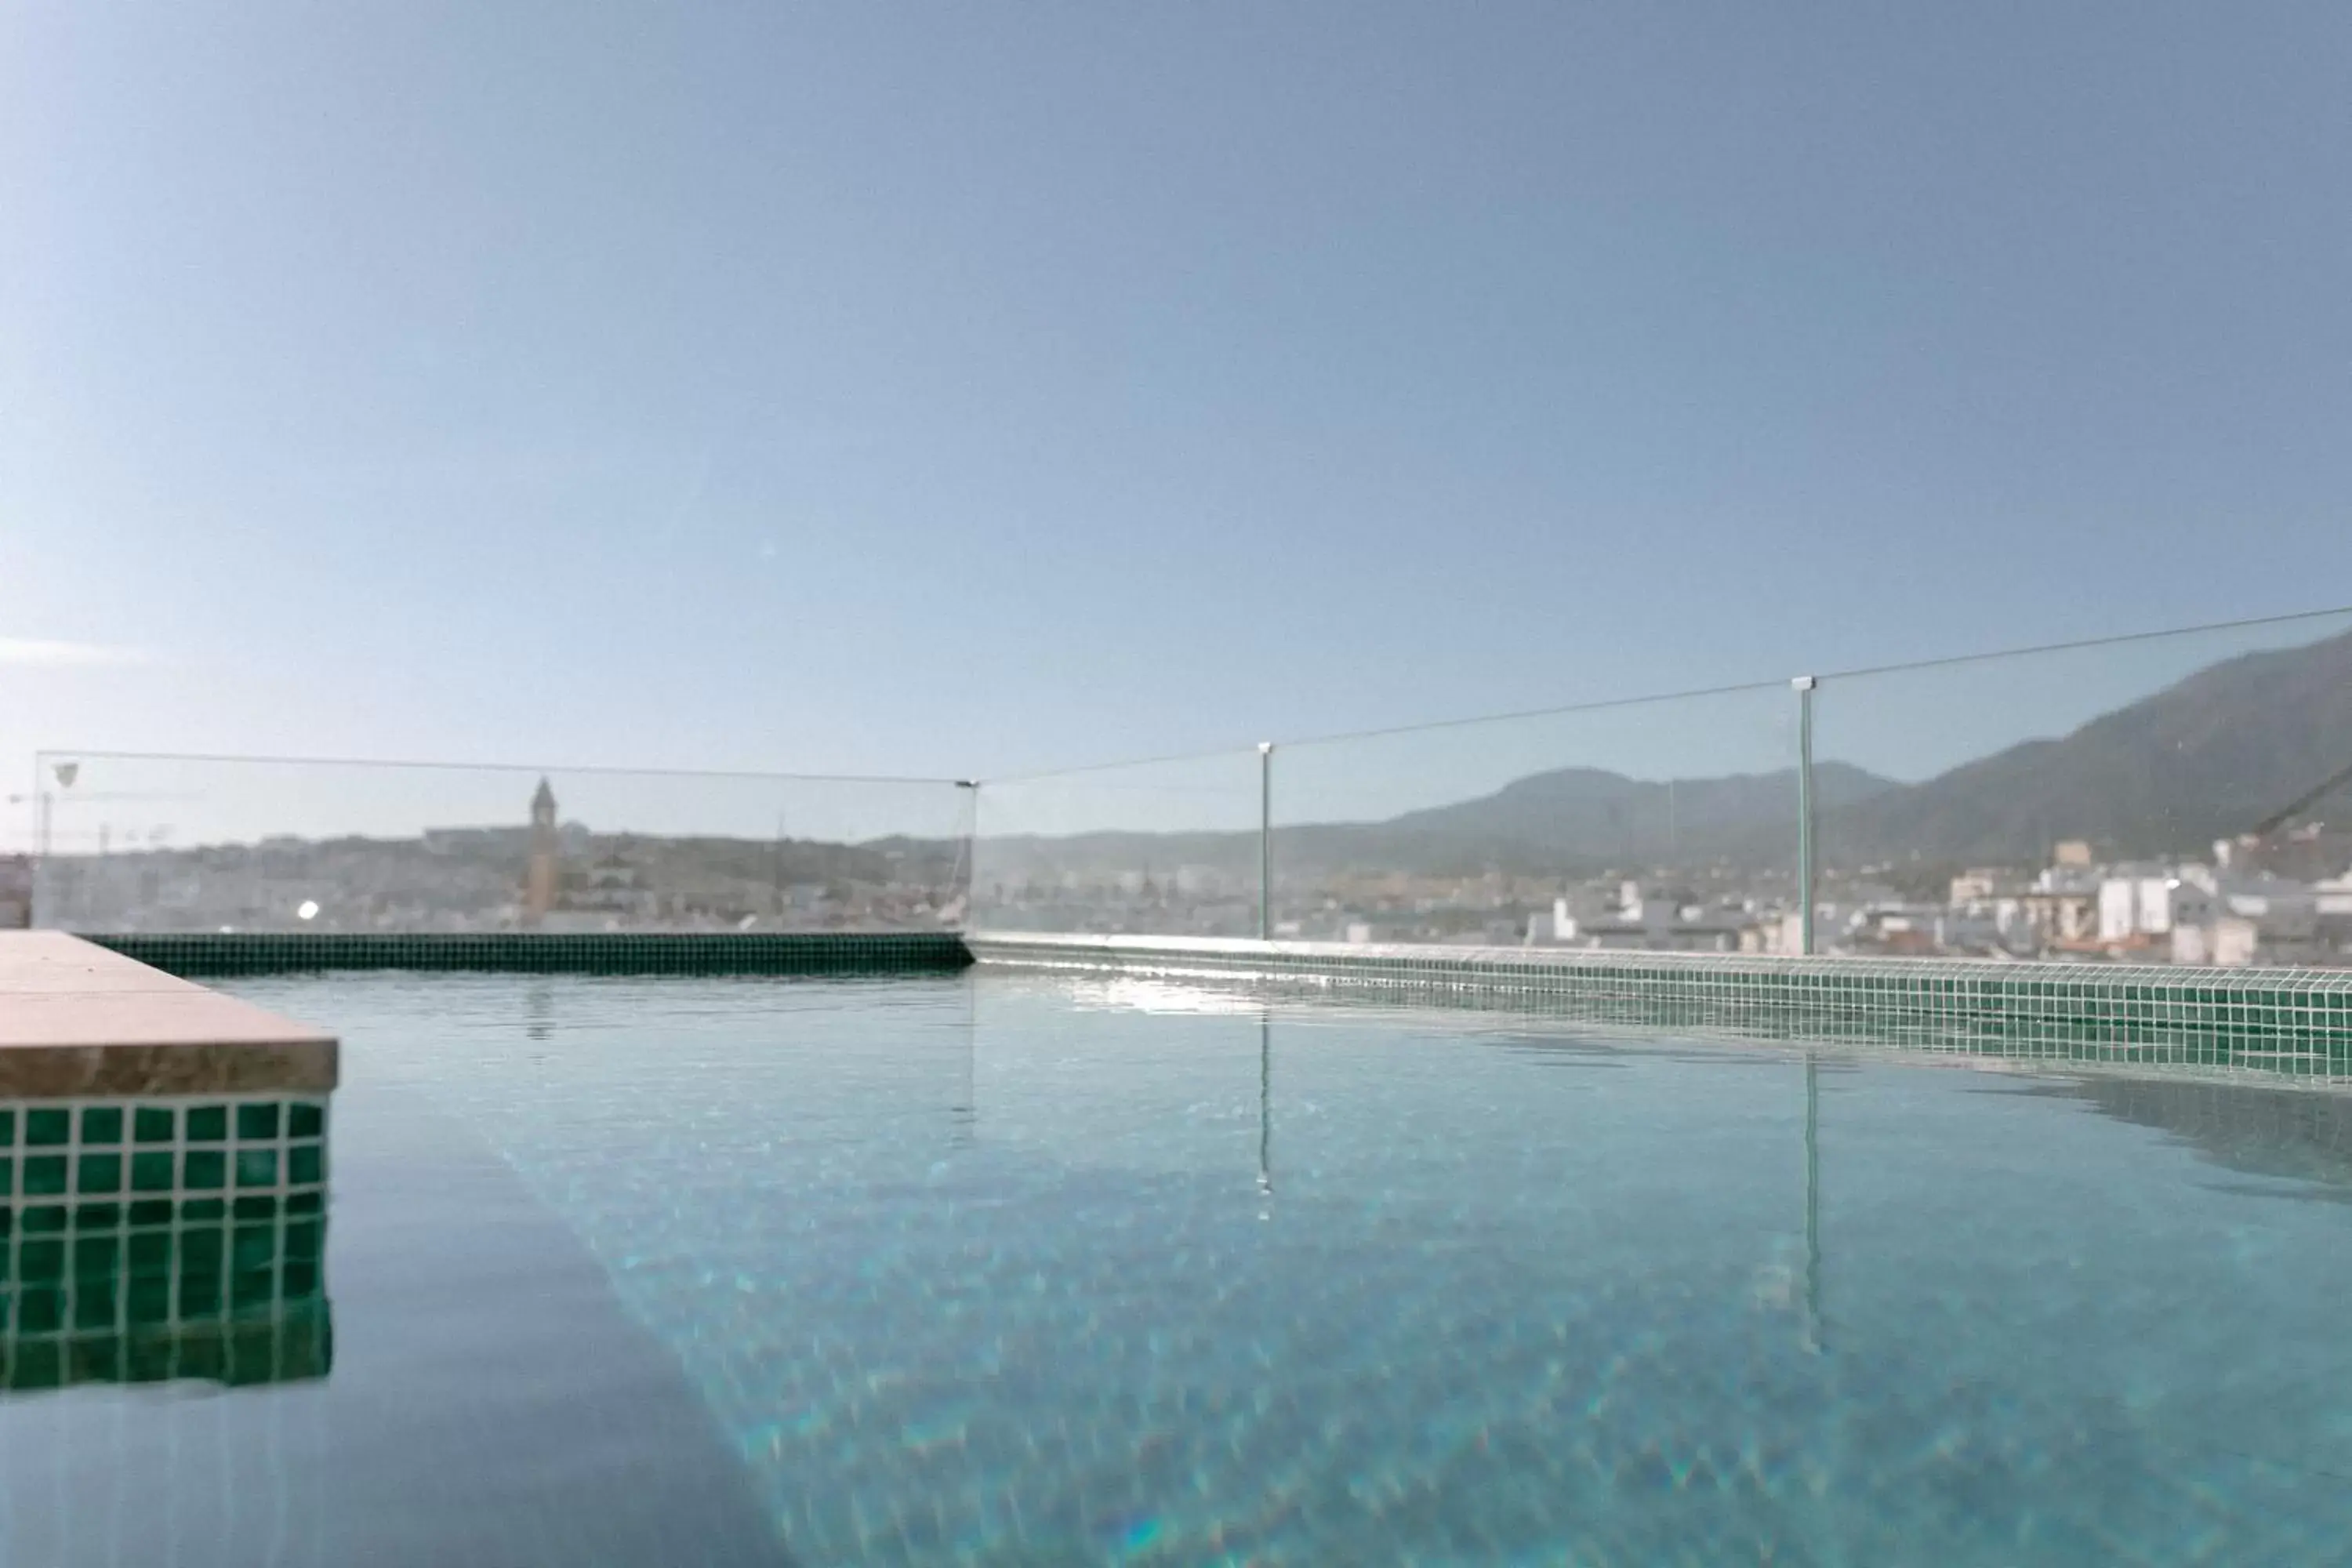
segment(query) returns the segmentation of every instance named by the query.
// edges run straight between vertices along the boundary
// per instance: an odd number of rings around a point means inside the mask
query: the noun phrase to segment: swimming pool
[[[343,1084],[332,1098],[324,1293],[333,1305],[331,1351],[242,1384],[95,1381],[0,1401],[0,1560],[37,1563],[821,1563],[845,1562],[2305,1563],[2332,1560],[2352,1529],[2352,1099],[2202,1079],[1996,1073],[1873,1056],[1613,1037],[1562,1024],[1264,1002],[1244,989],[982,972],[955,976],[804,980],[358,975],[240,981],[227,989],[343,1035]]]

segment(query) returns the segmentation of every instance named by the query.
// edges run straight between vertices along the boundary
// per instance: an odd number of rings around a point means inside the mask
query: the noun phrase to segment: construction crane
[[[2352,763],[2347,763],[2314,787],[2254,825],[2242,836],[2247,838],[2265,839],[2333,792],[2352,781]]]

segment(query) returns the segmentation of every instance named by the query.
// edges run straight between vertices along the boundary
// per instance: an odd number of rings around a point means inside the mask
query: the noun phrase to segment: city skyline
[[[309,925],[328,929],[825,929],[955,923],[1088,931],[1586,945],[1725,952],[1799,952],[1804,900],[1795,870],[1801,795],[1796,767],[1651,784],[1580,762],[1519,777],[1495,791],[1373,821],[1317,820],[1275,805],[1279,749],[1188,783],[1155,763],[1140,785],[1118,766],[1025,784],[1093,792],[1127,814],[1119,830],[1088,829],[1056,798],[1061,833],[1040,833],[989,784],[623,775],[594,782],[656,786],[699,818],[671,836],[625,819],[589,826],[561,808],[548,775],[536,778],[523,828],[509,812],[527,772],[93,757],[55,763],[42,821],[60,800],[100,811],[169,810],[209,798],[254,808],[259,778],[330,810],[354,781],[416,814],[420,773],[509,793],[485,824],[446,815],[404,836],[303,837],[281,822],[249,846],[167,845],[164,826],[57,850],[42,862],[38,918],[88,929]],[[2352,671],[2352,631],[2223,658],[2053,741],[2027,742],[1909,785],[1830,758],[1810,767],[1815,910],[1827,952],[2328,963],[2352,953],[2352,830],[2328,822],[2352,777],[2339,743]],[[834,847],[781,805],[785,787],[846,804],[894,788],[919,791],[935,828]],[[1159,820],[1171,798],[1194,811],[1203,792],[1271,816],[1202,829]],[[696,793],[725,787],[773,812],[772,833],[729,827]],[[113,787],[160,762],[184,784],[211,772],[210,787],[184,794]]]

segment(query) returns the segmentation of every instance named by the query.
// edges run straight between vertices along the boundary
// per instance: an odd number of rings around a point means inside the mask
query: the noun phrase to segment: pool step
[[[0,931],[0,1099],[39,1099],[119,1095],[332,1090],[339,1076],[336,1037],[204,987],[83,939],[56,931]]]

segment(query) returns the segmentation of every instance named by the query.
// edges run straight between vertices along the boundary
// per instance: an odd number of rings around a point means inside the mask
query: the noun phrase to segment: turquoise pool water
[[[244,1386],[99,1384],[0,1397],[0,1561],[43,1563],[2305,1563],[2344,1560],[2352,1516],[2352,1097],[2204,1081],[2006,1075],[1873,1058],[1630,1039],[1498,1018],[1261,1005],[1241,992],[985,974],[887,982],[355,976],[239,983],[238,993],[343,1032],[346,1081],[334,1099],[326,1277],[334,1342],[324,1374]]]

